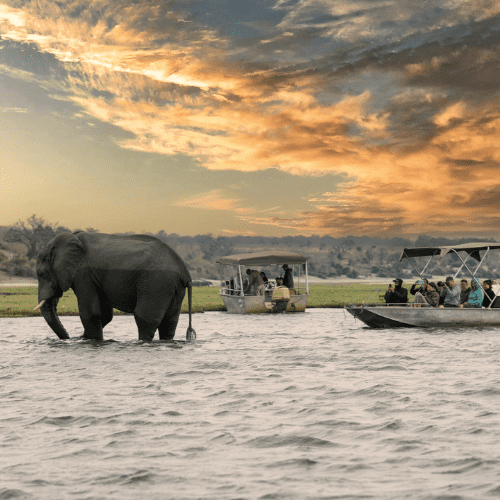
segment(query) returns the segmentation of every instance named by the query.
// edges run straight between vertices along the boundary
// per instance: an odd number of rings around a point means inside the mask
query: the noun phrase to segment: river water
[[[95,343],[77,338],[83,331],[78,317],[61,317],[72,339],[60,342],[40,318],[0,319],[0,500],[11,499],[362,499],[483,499],[500,497],[500,337],[498,329],[450,330],[399,329],[371,330],[339,309],[313,309],[298,314],[238,316],[216,311],[194,315],[197,342],[138,342],[134,318],[118,315],[105,330],[105,343]],[[176,337],[184,340],[188,315],[182,315]]]

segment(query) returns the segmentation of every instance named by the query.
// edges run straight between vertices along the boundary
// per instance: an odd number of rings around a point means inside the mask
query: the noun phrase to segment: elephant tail
[[[187,286],[188,290],[188,297],[189,319],[189,325],[186,334],[186,341],[191,342],[189,341],[194,341],[196,338],[196,332],[192,326],[192,282],[190,281]]]

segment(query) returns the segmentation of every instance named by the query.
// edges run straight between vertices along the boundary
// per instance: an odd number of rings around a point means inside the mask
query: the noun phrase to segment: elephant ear
[[[56,236],[51,242],[51,267],[60,288],[65,292],[70,288],[71,284],[84,256],[84,248],[81,242],[76,236],[71,233],[63,233]]]

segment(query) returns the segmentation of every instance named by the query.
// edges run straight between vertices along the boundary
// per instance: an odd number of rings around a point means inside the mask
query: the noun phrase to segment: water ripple
[[[0,500],[71,498],[79,499],[134,500],[138,498],[192,500],[281,499],[292,500],[351,499],[410,500],[492,498],[500,495],[498,444],[500,440],[499,376],[500,336],[491,328],[465,330],[423,329],[369,330],[337,309],[316,309],[302,314],[239,316],[218,312],[195,315],[196,343],[183,341],[188,318],[182,314],[177,341],[138,342],[134,318],[118,315],[106,329],[104,343],[81,339],[82,326],[78,317],[62,317],[72,339],[64,341],[55,338],[41,318],[0,318],[0,401]]]

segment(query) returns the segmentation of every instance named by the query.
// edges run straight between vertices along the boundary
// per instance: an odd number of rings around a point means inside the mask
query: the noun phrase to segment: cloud
[[[176,202],[175,205],[181,207],[199,208],[206,210],[227,210],[232,211],[236,209],[238,200],[234,199],[224,199],[220,190],[213,190],[192,199]]]
[[[26,113],[30,112],[25,108],[9,107],[8,107],[0,107],[0,112],[3,113]]]
[[[500,123],[499,81],[500,5],[486,1],[454,2],[388,0],[383,2],[307,0],[300,2],[241,2],[238,23],[227,17],[236,7],[201,3],[191,6],[180,3],[147,2],[138,4],[120,0],[111,4],[78,0],[65,5],[43,0],[25,3],[22,10],[0,5],[0,27],[3,43],[0,58],[6,66],[36,73],[46,87],[61,90],[91,118],[110,123],[131,133],[131,137],[119,143],[124,149],[164,155],[187,155],[211,171],[250,172],[277,169],[305,178],[343,172],[352,180],[337,191],[309,197],[310,210],[284,210],[278,199],[265,212],[245,206],[224,187],[196,194],[175,205],[206,210],[226,210],[250,225],[277,226],[311,234],[394,234],[470,226],[490,231],[497,218],[484,214],[484,203],[496,204],[495,188],[488,185],[500,162],[497,140]],[[456,215],[467,207],[467,216]]]
[[[248,230],[231,230],[225,229],[221,232],[226,235],[229,236],[258,236],[258,233],[254,231]]]

